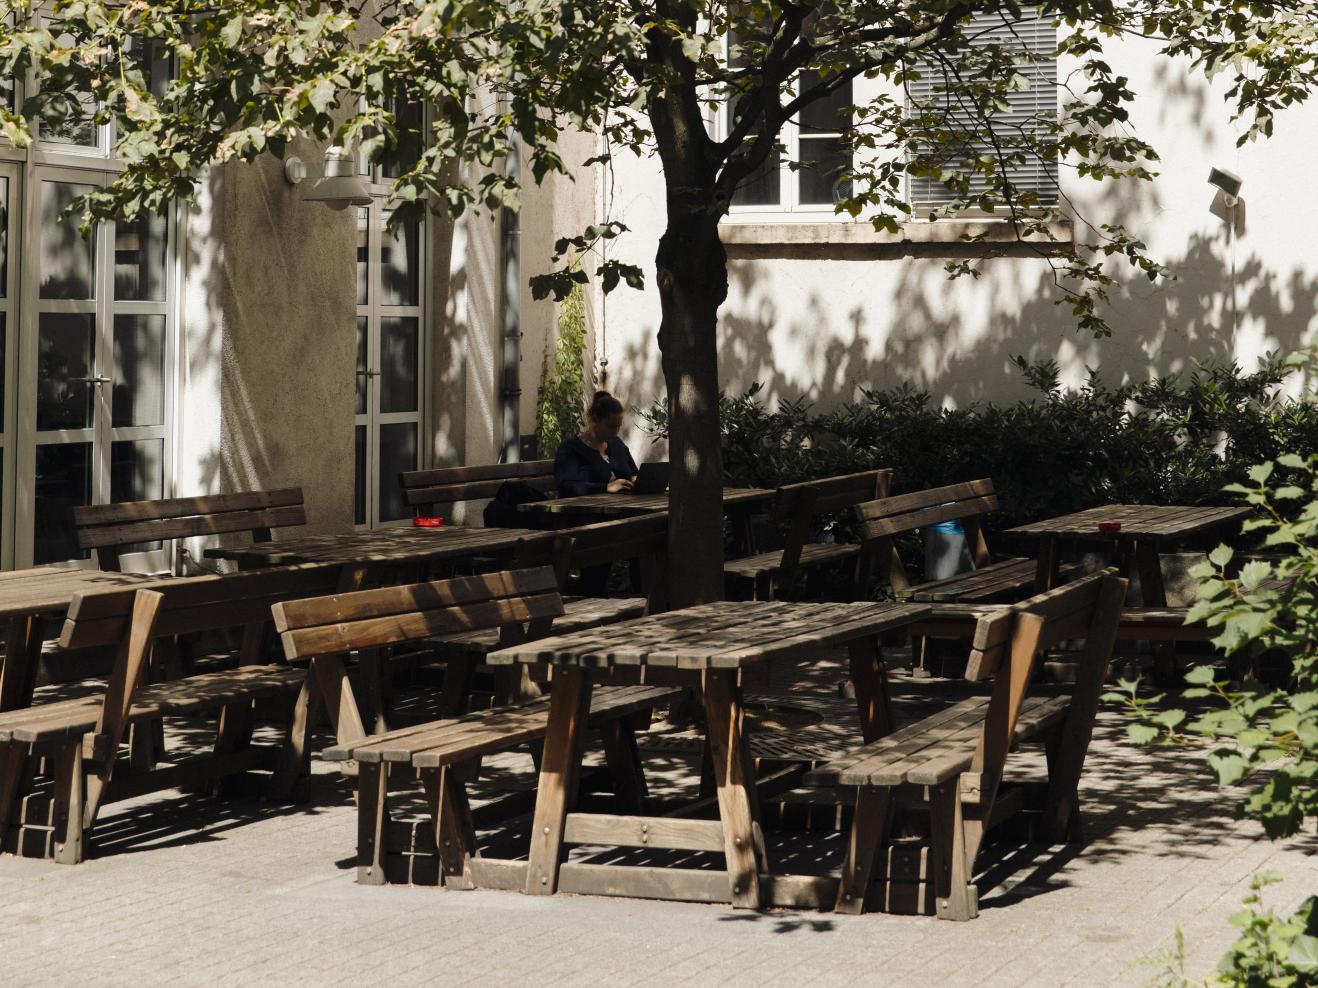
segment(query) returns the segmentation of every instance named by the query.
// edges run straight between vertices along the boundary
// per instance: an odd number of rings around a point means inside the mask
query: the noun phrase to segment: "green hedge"
[[[819,413],[804,399],[782,400],[768,408],[758,383],[740,395],[721,397],[724,467],[728,484],[766,487],[879,467],[893,467],[897,492],[992,476],[1004,508],[991,522],[996,529],[1105,503],[1199,504],[1230,503],[1222,488],[1245,479],[1250,466],[1288,452],[1303,455],[1318,452],[1318,405],[1311,397],[1285,397],[1282,386],[1296,370],[1277,361],[1247,375],[1233,364],[1204,365],[1188,375],[1174,375],[1136,385],[1111,387],[1095,373],[1082,389],[1062,389],[1054,362],[1015,361],[1037,397],[1013,404],[980,403],[961,410],[934,407],[929,394],[906,387],[893,390],[862,390],[863,400]],[[667,434],[667,417],[662,401],[641,413],[647,431],[658,438]]]

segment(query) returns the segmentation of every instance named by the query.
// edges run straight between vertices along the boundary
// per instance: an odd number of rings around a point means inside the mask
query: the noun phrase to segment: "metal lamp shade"
[[[371,201],[371,196],[364,182],[355,175],[343,175],[339,176],[329,176],[319,180],[304,196],[304,200],[323,202],[332,209],[343,210],[350,206],[368,206]]]

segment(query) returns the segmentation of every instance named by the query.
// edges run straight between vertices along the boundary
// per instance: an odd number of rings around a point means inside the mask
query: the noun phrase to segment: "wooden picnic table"
[[[371,565],[403,565],[488,555],[510,559],[517,547],[523,543],[553,540],[553,532],[514,528],[487,528],[447,525],[439,528],[395,527],[330,535],[308,536],[268,543],[206,549],[206,557],[234,560],[244,569],[294,563],[313,562]]]
[[[149,588],[176,578],[56,566],[43,566],[0,572],[0,619],[8,622],[3,663],[0,667],[0,712],[27,707],[31,702],[38,662],[44,640],[42,620],[65,617],[76,593],[114,588],[135,587]]]
[[[621,623],[602,629],[551,637],[489,653],[490,664],[549,663],[553,668],[553,683],[534,815],[525,892],[550,895],[559,889],[581,893],[724,901],[750,908],[807,894],[819,880],[806,876],[771,876],[759,823],[758,799],[738,676],[743,669],[774,660],[809,658],[832,646],[847,646],[864,742],[879,738],[893,730],[878,636],[926,617],[931,609],[924,604],[864,603],[819,604],[739,601],[712,603]],[[568,813],[580,772],[585,727],[594,682],[601,678],[643,677],[645,667],[664,668],[670,676],[703,686],[708,749],[713,762],[720,821]],[[702,870],[561,863],[565,843],[718,851],[726,855],[727,873]]]
[[[669,493],[665,491],[659,494],[605,493],[567,497],[562,496],[541,501],[527,502],[518,506],[518,510],[529,513],[567,513],[606,517],[620,517],[669,510]],[[769,489],[726,487],[722,490],[724,508],[742,508],[762,504],[775,498],[775,491]]]
[[[1066,540],[1113,546],[1115,562],[1124,574],[1133,560],[1139,572],[1144,606],[1164,609],[1167,605],[1159,555],[1164,549],[1188,538],[1238,523],[1251,514],[1251,508],[1135,505],[1106,505],[1012,528],[1006,534],[1039,538],[1035,584],[1039,593],[1056,586],[1060,564],[1060,543]],[[1099,526],[1106,523],[1120,524],[1118,531],[1100,531]]]

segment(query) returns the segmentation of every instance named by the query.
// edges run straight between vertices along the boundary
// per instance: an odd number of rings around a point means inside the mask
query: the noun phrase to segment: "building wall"
[[[1209,85],[1185,63],[1161,59],[1152,43],[1113,44],[1110,61],[1139,94],[1131,126],[1163,155],[1156,182],[1095,183],[1063,173],[1064,188],[1078,207],[1075,236],[1088,237],[1083,223],[1125,222],[1178,277],[1151,285],[1143,274],[1116,263],[1111,270],[1118,280],[1105,313],[1115,335],[1103,341],[1077,331],[1068,310],[1057,306],[1052,271],[1037,258],[1016,256],[986,261],[981,279],[949,281],[942,265],[964,249],[953,244],[963,230],[955,225],[910,224],[903,233],[909,245],[875,236],[869,228],[834,220],[795,230],[724,222],[730,260],[730,294],[720,313],[720,381],[732,391],[763,381],[768,398],[807,395],[824,407],[858,397],[860,389],[910,384],[931,391],[935,401],[959,407],[980,400],[1012,400],[1028,393],[1010,357],[1058,360],[1066,383],[1079,384],[1093,367],[1113,382],[1190,369],[1196,360],[1231,359],[1251,368],[1268,351],[1293,351],[1317,330],[1318,261],[1307,247],[1318,220],[1318,203],[1300,179],[1311,170],[1312,135],[1318,127],[1318,106],[1296,108],[1278,115],[1275,138],[1238,149],[1220,85]],[[612,248],[647,271],[646,291],[621,290],[596,305],[600,359],[607,360],[613,388],[633,406],[644,407],[664,392],[656,336],[661,311],[653,282],[655,248],[664,224],[662,178],[655,159],[618,155],[611,215],[632,229]],[[1214,164],[1244,177],[1244,230],[1232,240],[1223,221],[1209,212],[1214,190],[1205,181]],[[632,445],[647,446],[632,422]]]

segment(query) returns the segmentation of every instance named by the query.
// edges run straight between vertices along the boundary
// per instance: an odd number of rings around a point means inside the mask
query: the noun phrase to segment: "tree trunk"
[[[670,177],[668,225],[659,243],[656,262],[662,309],[659,340],[669,405],[669,455],[672,465],[668,535],[670,606],[682,607],[723,598],[723,529],[721,437],[719,419],[717,353],[717,311],[727,295],[726,255],[718,234],[717,213],[692,209],[692,189],[674,190]]]

